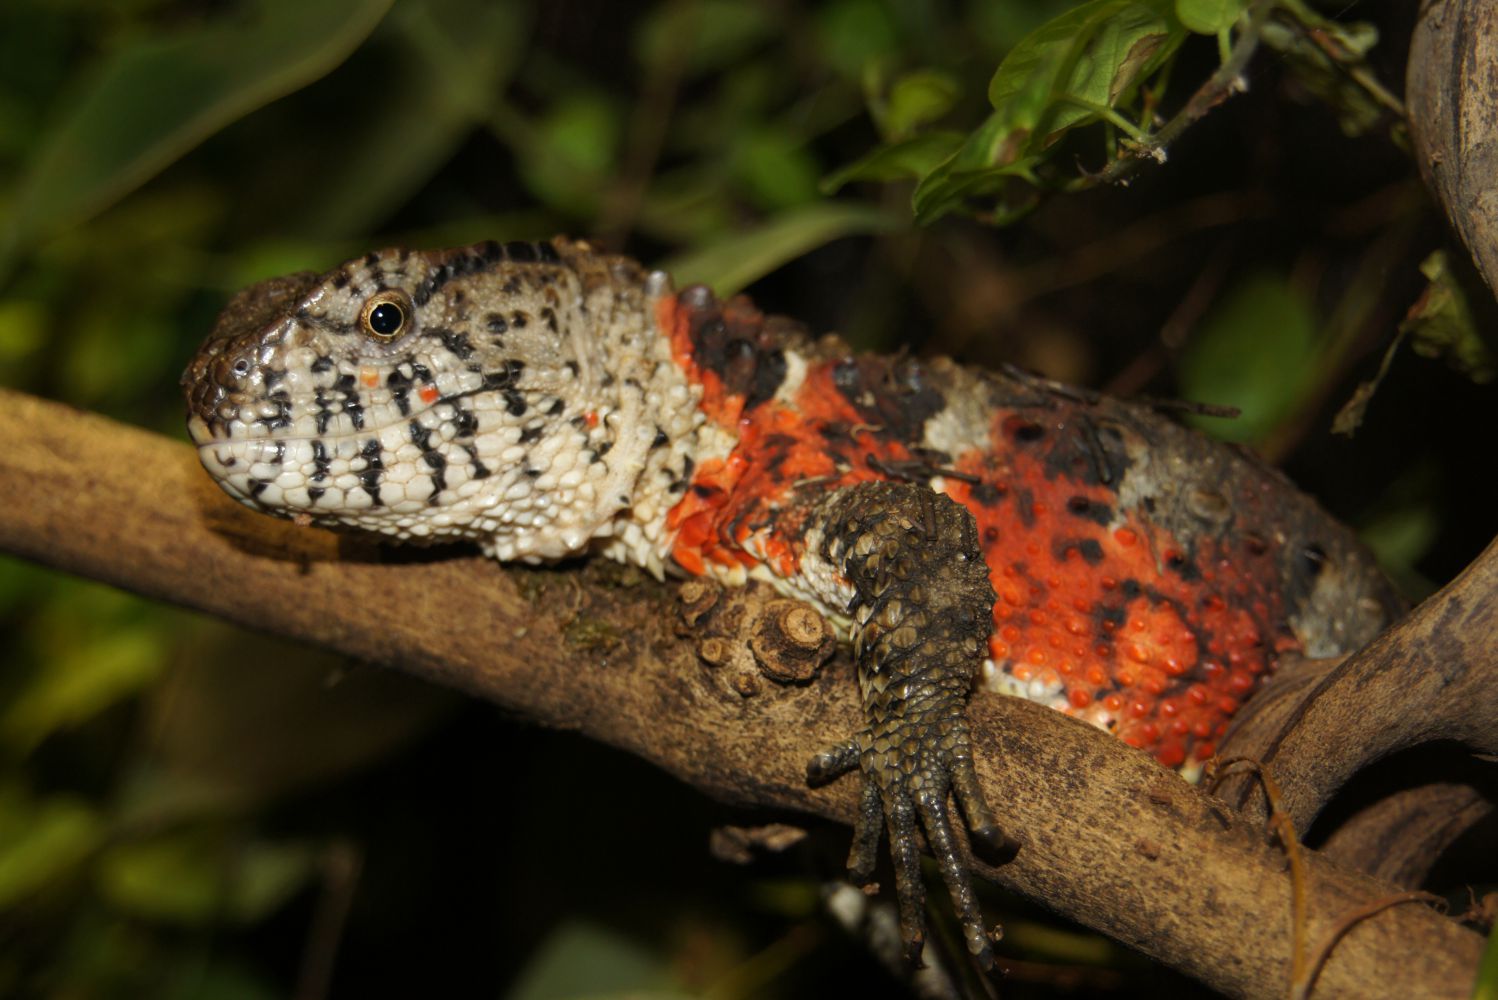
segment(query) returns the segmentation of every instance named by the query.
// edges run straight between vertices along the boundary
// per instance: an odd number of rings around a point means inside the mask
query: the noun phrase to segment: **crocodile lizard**
[[[858,769],[865,783],[848,866],[857,880],[871,879],[882,832],[887,827],[907,952],[918,960],[924,933],[917,828],[938,860],[972,952],[986,967],[992,953],[947,810],[954,795],[973,834],[992,846],[1007,843],[975,776],[964,709],[974,685],[1038,701],[1097,725],[1189,774],[1211,757],[1236,710],[1288,652],[1330,657],[1363,645],[1400,610],[1398,598],[1353,537],[1273,470],[1146,407],[1020,373],[986,373],[939,359],[855,354],[833,336],[813,339],[798,324],[696,286],[676,292],[667,276],[577,241],[559,240],[424,252],[376,251],[320,275],[304,273],[262,282],[236,295],[182,378],[200,460],[229,494],[252,507],[307,523],[362,529],[405,541],[471,539],[495,558],[539,563],[590,551],[663,573],[705,575],[732,584],[759,577],[822,610],[854,644],[867,727],[812,760],[807,774],[818,782]]]

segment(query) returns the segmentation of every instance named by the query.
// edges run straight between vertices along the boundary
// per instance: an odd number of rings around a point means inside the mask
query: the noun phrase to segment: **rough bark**
[[[1410,128],[1421,173],[1441,203],[1450,222],[1468,248],[1490,288],[1498,290],[1498,6],[1487,0],[1421,0],[1419,19],[1412,37],[1406,85],[1406,101]]]
[[[11,445],[0,456],[0,548],[75,573],[402,670],[491,699],[541,724],[578,731],[644,757],[706,792],[726,801],[813,814],[848,824],[855,812],[854,782],[813,790],[804,783],[806,761],[828,741],[854,731],[860,722],[851,668],[842,653],[811,683],[785,686],[762,682],[701,636],[706,612],[686,608],[665,588],[647,582],[621,587],[616,573],[593,565],[565,571],[565,600],[528,601],[512,574],[476,556],[448,551],[398,556],[243,511],[217,491],[183,444],[19,393],[0,393],[0,432]],[[1001,819],[1023,842],[1017,858],[998,869],[976,864],[974,870],[1233,996],[1281,997],[1290,983],[1293,920],[1286,856],[1262,828],[1106,734],[1025,701],[983,696],[970,711],[980,780]],[[1316,980],[1315,996],[1467,996],[1483,939],[1424,906],[1403,904],[1360,922],[1338,944]],[[1342,917],[1396,889],[1310,853],[1306,858],[1307,944],[1313,948]],[[724,595],[711,615],[753,621],[774,596],[753,588]],[[1409,654],[1396,643],[1375,648],[1373,663]]]

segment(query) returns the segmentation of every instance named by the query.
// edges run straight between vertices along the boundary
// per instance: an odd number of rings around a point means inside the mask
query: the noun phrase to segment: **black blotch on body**
[[[333,414],[330,408],[330,401],[324,394],[322,388],[317,388],[314,394],[314,403],[317,409],[316,418],[316,428],[319,435],[326,433]]]
[[[408,416],[410,412],[409,391],[411,379],[405,375],[398,368],[391,371],[386,380],[386,384],[399,411],[402,416]]]
[[[1122,630],[1127,619],[1127,611],[1124,604],[1105,604],[1099,603],[1093,607],[1093,615],[1096,625],[1096,635],[1105,640],[1110,641]]]
[[[357,474],[364,489],[370,496],[374,506],[380,506],[379,485],[384,472],[381,447],[378,440],[371,438],[362,448],[360,454],[367,466]]]
[[[923,439],[926,420],[946,408],[946,400],[940,391],[929,383],[923,364],[906,357],[859,356],[842,359],[833,367],[833,384],[859,416],[861,422],[877,429],[881,437],[915,446]]]
[[[523,362],[515,359],[506,359],[497,370],[483,372],[483,389],[487,391],[493,390],[508,389],[514,386],[518,380],[525,367]]]
[[[1007,491],[1001,489],[995,484],[986,480],[982,480],[972,486],[970,493],[971,499],[982,506],[991,509],[997,506],[1005,496]]]
[[[356,396],[351,396],[343,401],[343,410],[348,415],[353,426],[357,430],[362,430],[364,426],[364,420],[363,407]]]
[[[446,349],[463,361],[468,360],[474,352],[474,347],[466,334],[442,326],[428,329],[429,334],[438,338]]]
[[[1053,479],[1061,477],[1092,485],[1115,487],[1123,480],[1131,465],[1118,430],[1105,424],[1100,425],[1085,413],[1079,413],[1068,421],[1068,432],[1051,436],[1045,455],[1044,466],[1047,476]]]
[[[684,310],[693,361],[699,368],[715,372],[722,381],[726,394],[743,398],[748,410],[774,397],[784,380],[788,367],[778,332],[767,328],[766,317],[740,300],[724,306],[705,288],[694,286],[677,297],[678,306]]]
[[[473,469],[469,477],[476,480],[488,478],[492,473],[479,457],[476,447],[467,443],[460,445],[468,455]]]
[[[1035,505],[1033,492],[1027,488],[1018,488],[1014,493],[1017,509],[1022,525],[1027,528],[1033,528],[1036,522]]]
[[[343,412],[347,414],[356,430],[362,429],[364,425],[363,406],[359,399],[354,376],[345,372],[339,376],[332,387],[344,397],[341,401]],[[332,413],[319,412],[318,421],[319,434],[326,431],[327,419]],[[316,398],[319,406],[326,410],[326,404],[320,392]]]
[[[313,455],[313,473],[310,479],[314,482],[323,482],[330,473],[330,461],[324,441],[315,438],[311,443],[311,447]]]
[[[1166,569],[1179,575],[1183,581],[1192,582],[1201,579],[1201,573],[1194,560],[1178,552],[1170,552],[1165,561]]]
[[[491,241],[477,245],[467,252],[456,254],[430,270],[427,276],[418,287],[412,297],[416,305],[423,306],[443,287],[452,280],[486,270],[503,258],[513,244],[501,249]],[[537,253],[532,249],[527,260],[534,260]]]
[[[478,419],[475,413],[457,407],[453,418],[456,428],[456,436],[462,438],[469,438],[474,436],[478,429]]]
[[[439,451],[429,450],[422,453],[422,460],[432,472],[433,488],[428,500],[429,505],[437,503],[438,496],[447,487],[445,475],[448,460]]]
[[[1101,526],[1106,526],[1113,522],[1114,512],[1112,508],[1105,504],[1097,503],[1084,496],[1074,495],[1067,500],[1066,507],[1068,512],[1080,518],[1091,521]]]
[[[1078,555],[1090,565],[1100,565],[1104,558],[1104,553],[1100,542],[1093,538],[1074,539],[1057,539],[1053,545],[1053,553],[1058,561],[1065,562],[1071,552],[1075,551]]]
[[[1015,441],[1021,444],[1030,444],[1038,442],[1046,437],[1046,430],[1044,426],[1031,420],[1020,420],[1009,431]]]

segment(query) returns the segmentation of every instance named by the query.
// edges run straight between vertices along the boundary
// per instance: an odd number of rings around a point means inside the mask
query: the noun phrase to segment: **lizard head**
[[[405,539],[476,538],[504,557],[553,558],[581,548],[601,517],[587,464],[600,434],[597,395],[587,382],[599,376],[594,339],[600,323],[624,323],[623,311],[647,315],[646,295],[661,290],[631,263],[593,253],[584,243],[496,244],[433,252],[388,250],[352,260],[323,275],[297,274],[260,283],[236,295],[181,378],[189,409],[188,429],[205,467],[231,496],[252,507],[301,521],[371,530]]]

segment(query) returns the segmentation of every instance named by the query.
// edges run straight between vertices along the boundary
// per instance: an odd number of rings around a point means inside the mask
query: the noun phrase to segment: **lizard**
[[[540,563],[591,552],[664,574],[703,576],[733,585],[760,578],[821,610],[853,646],[866,725],[809,762],[807,779],[818,784],[857,770],[864,780],[848,863],[854,881],[870,883],[887,832],[906,955],[918,964],[925,934],[919,832],[938,862],[971,955],[987,969],[993,953],[949,811],[953,797],[978,843],[1015,850],[978,784],[965,707],[975,687],[1032,699],[1101,727],[1190,777],[1212,756],[1237,710],[1288,653],[1324,658],[1358,649],[1402,611],[1400,599],[1353,536],[1264,462],[1179,424],[1157,406],[1121,400],[1014,370],[987,372],[945,360],[855,353],[833,335],[814,338],[794,320],[762,313],[743,295],[721,301],[703,285],[677,291],[667,275],[578,241],[560,238],[432,251],[378,250],[329,270],[265,280],[235,295],[183,375],[189,431],[204,466],[227,493],[253,508],[308,524],[361,530],[412,543],[469,539],[496,559]]]

